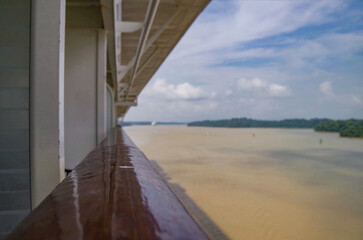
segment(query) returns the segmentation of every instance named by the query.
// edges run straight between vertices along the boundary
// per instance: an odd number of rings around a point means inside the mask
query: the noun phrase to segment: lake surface
[[[332,239],[363,240],[363,139],[340,138],[336,133],[316,133],[310,129],[239,129],[174,126],[132,126],[123,128],[131,138],[167,180],[173,190],[203,227],[218,239],[223,239],[280,240],[284,239],[295,240],[315,240]]]

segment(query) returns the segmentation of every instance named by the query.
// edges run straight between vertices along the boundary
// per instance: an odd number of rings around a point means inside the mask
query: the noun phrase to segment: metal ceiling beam
[[[140,22],[122,21],[122,0],[114,0],[114,33],[115,63],[117,84],[116,91],[116,101],[120,101],[120,93],[124,95],[126,93],[128,84],[120,83],[120,79],[117,73],[121,71],[124,71],[125,67],[121,64],[122,46],[122,33],[129,33],[137,31],[143,28],[145,22]]]
[[[132,1],[145,3],[147,1],[149,5],[145,17],[144,22],[128,21],[122,21],[122,0],[95,0],[95,2],[100,1],[100,8],[102,12],[105,28],[108,33],[108,52],[110,71],[113,81],[113,90],[115,91],[114,100],[117,104],[120,115],[124,116],[130,107],[137,105],[137,96],[140,91],[139,86],[143,86],[145,80],[138,82],[137,87],[135,82],[149,67],[154,68],[152,62],[158,59],[155,55],[164,54],[164,49],[169,48],[174,46],[161,43],[156,45],[155,43],[161,37],[163,38],[166,28],[173,32],[179,32],[179,22],[175,29],[170,26],[180,14],[183,9],[188,9],[188,11],[182,12],[188,15],[190,9],[193,13],[202,11],[195,8],[200,6],[194,3],[185,5],[183,1],[179,0],[167,0],[163,1],[163,6],[170,4],[174,6],[174,10],[168,19],[159,25],[155,26],[153,22],[161,0],[135,0]],[[129,33],[141,30],[141,32],[136,53],[126,65],[121,65],[122,43],[122,33]],[[77,0],[74,2],[69,2],[77,6],[94,5],[88,0]],[[148,36],[153,26],[156,31],[152,36]],[[200,9],[205,6],[209,0],[200,0],[204,2]],[[148,58],[144,60],[143,55],[147,51]],[[143,12],[138,12],[139,16]],[[153,51],[149,53],[151,47]]]
[[[115,105],[118,107],[126,107],[137,106],[137,101],[135,100],[133,101],[119,101],[115,102]]]
[[[126,92],[125,97],[126,98],[127,98],[130,87],[133,83],[136,72],[144,49],[154,20],[160,1],[161,0],[149,0],[149,4],[146,15],[145,19],[144,26],[141,33],[137,49],[135,59],[135,63],[131,71],[132,71],[130,76],[129,85]]]
[[[143,22],[132,22],[122,21],[120,22],[116,22],[116,28],[115,28],[117,32],[124,32],[129,33],[137,31],[143,28]]]
[[[122,32],[116,30],[120,30],[119,24],[122,22],[122,0],[114,0],[114,29],[115,53],[116,73],[117,84],[118,86],[119,81],[118,74],[117,74],[120,70],[121,62],[121,50],[122,52],[121,39],[122,35],[121,34]],[[117,94],[118,96],[118,91]]]
[[[101,3],[99,3],[92,1],[88,2],[86,1],[72,2],[68,2],[67,0],[66,5],[68,7],[101,7]]]
[[[184,7],[180,5],[170,18],[154,33],[152,37],[148,40],[144,49],[144,52],[151,47],[151,46],[158,38],[164,31],[172,22],[179,14],[183,9]],[[135,55],[127,65],[123,65],[120,67],[121,71],[117,72],[117,77],[120,82],[121,80],[126,74],[134,65],[135,63],[136,57]]]
[[[147,42],[145,48],[146,49],[148,49],[159,37],[164,31],[172,22],[180,13],[184,7],[182,6],[178,6],[176,10],[170,18],[165,22],[159,28],[152,36]]]
[[[107,44],[108,58],[110,65],[113,85],[115,93],[116,96],[117,94],[117,86],[118,82],[117,77],[116,56],[115,51],[115,35],[114,28],[115,30],[114,21],[114,1],[112,0],[100,0],[101,5],[101,9],[103,21],[105,28],[107,32]]]

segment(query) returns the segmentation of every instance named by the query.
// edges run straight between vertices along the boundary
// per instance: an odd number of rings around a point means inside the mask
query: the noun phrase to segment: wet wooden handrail
[[[7,239],[140,239],[209,239],[206,235],[187,212],[183,206],[166,184],[155,171],[143,153],[136,147],[125,133],[120,128],[116,128],[112,134],[91,152],[87,156],[54,190],[45,200],[18,225]]]

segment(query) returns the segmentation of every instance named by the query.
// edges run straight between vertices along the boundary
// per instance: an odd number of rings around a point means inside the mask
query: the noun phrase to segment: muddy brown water
[[[317,133],[310,129],[243,129],[209,128],[178,126],[133,126],[123,128],[130,137],[152,162],[154,166],[166,180],[194,217],[217,239],[229,239],[277,240],[286,239],[295,240],[306,239],[311,240],[332,239],[363,240],[363,139],[340,138],[336,133]]]

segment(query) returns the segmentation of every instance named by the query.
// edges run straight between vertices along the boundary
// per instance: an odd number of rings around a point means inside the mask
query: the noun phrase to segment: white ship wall
[[[106,35],[102,30],[84,29],[66,29],[66,36],[65,59],[65,165],[66,169],[72,169],[101,141],[105,138],[106,128],[105,112],[106,110],[106,61]]]

